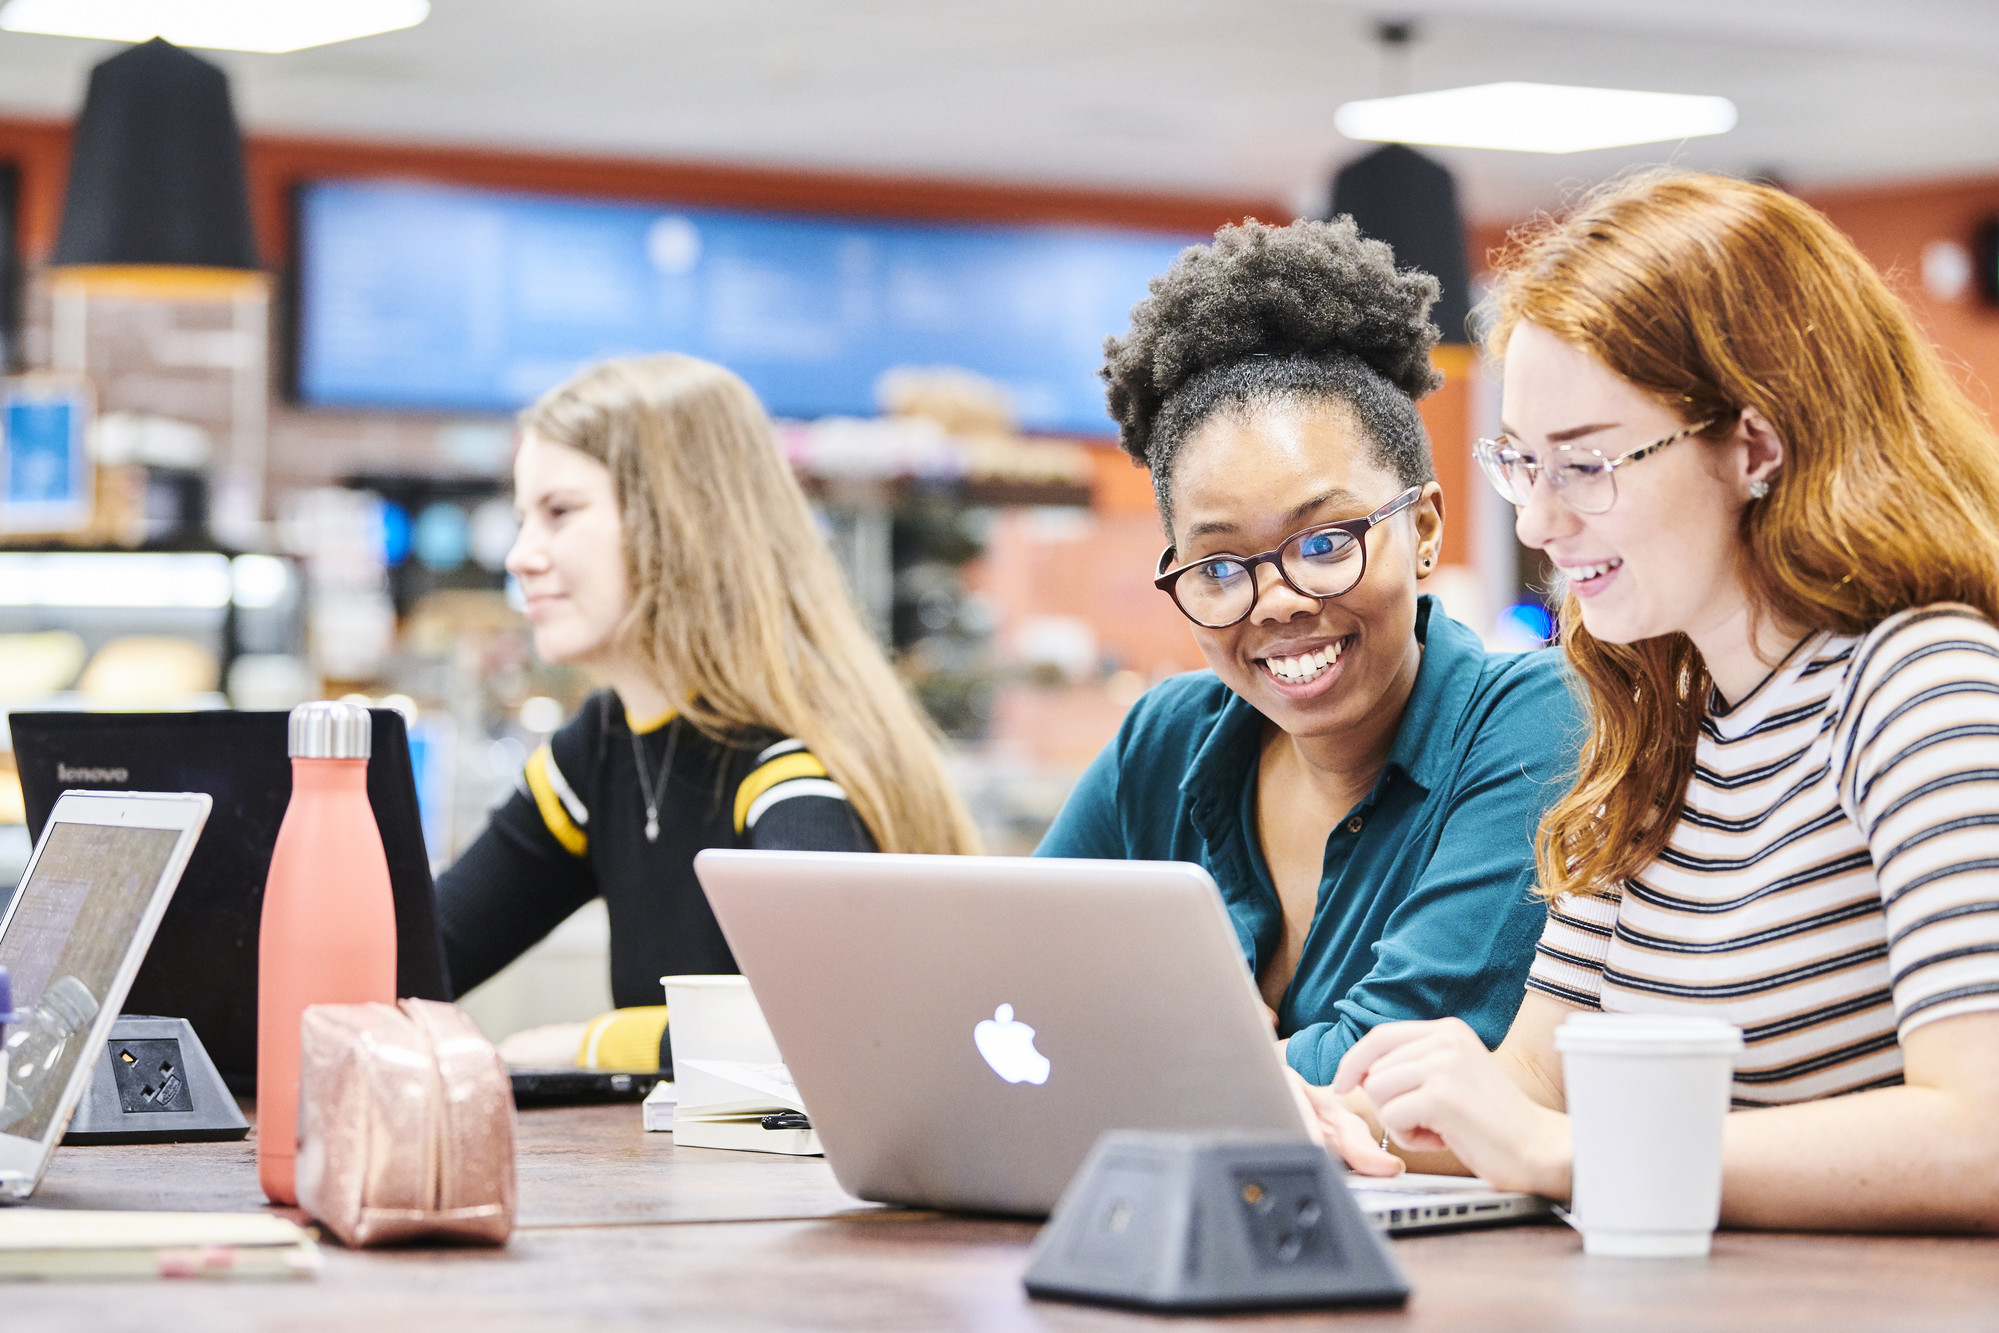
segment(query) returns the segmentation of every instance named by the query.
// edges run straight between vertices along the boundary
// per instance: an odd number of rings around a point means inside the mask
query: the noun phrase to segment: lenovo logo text
[[[56,776],[60,783],[123,783],[129,781],[129,770],[123,767],[96,767],[72,766],[58,762]]]

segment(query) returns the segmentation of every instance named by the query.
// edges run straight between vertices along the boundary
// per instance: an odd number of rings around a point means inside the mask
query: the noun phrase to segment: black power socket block
[[[192,1096],[183,1069],[181,1048],[178,1038],[154,1038],[111,1042],[109,1055],[121,1107],[127,1114],[193,1110]]]
[[[65,1144],[164,1143],[241,1140],[250,1128],[191,1025],[184,1019],[125,1014],[118,1016],[98,1054],[85,1094],[64,1135]]]
[[[1410,1290],[1387,1246],[1353,1200],[1342,1171],[1319,1145],[1297,1134],[1170,1133],[1110,1130],[1098,1140],[1037,1239],[1023,1281],[1036,1298],[1093,1302],[1161,1311],[1231,1311],[1273,1308],[1401,1303]]]

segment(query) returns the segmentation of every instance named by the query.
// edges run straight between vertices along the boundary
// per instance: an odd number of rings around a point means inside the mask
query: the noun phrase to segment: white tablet
[[[8,1067],[0,1093],[0,1200],[25,1198],[39,1182],[90,1077],[211,807],[208,794],[67,792],[58,799],[0,925],[0,965],[9,968],[18,1022],[7,1027]]]

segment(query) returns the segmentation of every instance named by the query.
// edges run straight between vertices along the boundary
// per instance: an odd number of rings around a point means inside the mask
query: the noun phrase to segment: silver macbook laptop
[[[1105,1129],[1270,1131],[1306,1138],[1305,1110],[1288,1083],[1233,927],[1211,877],[1188,863],[712,850],[697,855],[694,868],[772,1030],[840,1185],[858,1197],[892,1203],[1044,1216]],[[1470,1180],[1405,1178],[1356,1196],[1378,1225],[1394,1230],[1488,1222],[1543,1210],[1533,1196],[1497,1194]]]
[[[0,922],[0,965],[9,969],[15,1012],[8,1029],[4,1078],[0,1078],[0,1200],[25,1198],[41,1179],[87,1084],[141,961],[170,900],[212,804],[208,794],[68,793],[56,801],[21,881]]]

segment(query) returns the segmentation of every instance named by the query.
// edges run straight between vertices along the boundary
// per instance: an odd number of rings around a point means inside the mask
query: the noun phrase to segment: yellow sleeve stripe
[[[525,781],[547,828],[561,846],[571,854],[580,857],[587,852],[587,836],[571,817],[551,779],[552,756],[549,746],[544,744],[531,755],[524,769]]]
[[[737,835],[745,832],[751,807],[760,796],[783,781],[804,777],[824,778],[830,775],[817,756],[802,750],[781,755],[763,764],[748,775],[739,786],[734,803],[734,828]]]
[[[650,1072],[659,1068],[659,1043],[668,1023],[668,1008],[662,1005],[620,1008],[601,1015],[590,1023],[577,1058],[578,1066],[592,1069],[627,1072]]]

